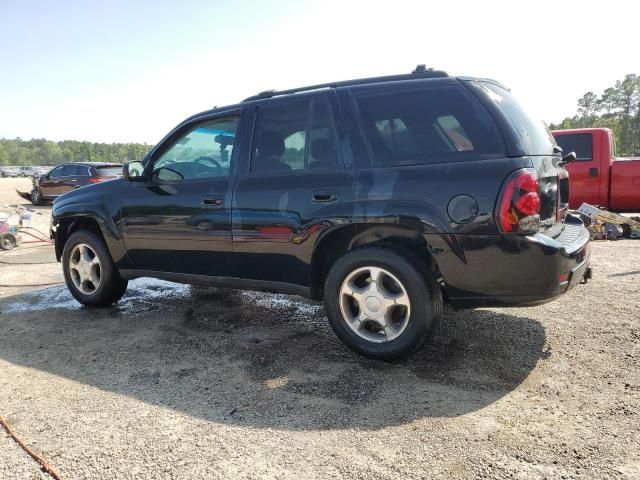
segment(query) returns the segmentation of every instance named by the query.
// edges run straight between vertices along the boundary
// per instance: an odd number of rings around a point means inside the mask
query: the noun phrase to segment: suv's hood
[[[121,179],[117,179],[106,182],[93,184],[75,189],[62,195],[54,200],[53,204],[55,209],[56,207],[74,203],[85,202],[92,202],[104,200],[108,197],[116,194],[122,187],[125,180]]]

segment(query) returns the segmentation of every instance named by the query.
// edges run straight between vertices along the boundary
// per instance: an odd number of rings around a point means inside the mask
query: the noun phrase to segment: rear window
[[[582,134],[565,134],[554,136],[557,143],[563,150],[563,154],[567,154],[571,152],[576,152],[577,161],[590,161],[593,157],[592,135],[588,133]]]
[[[100,176],[107,177],[119,176],[122,175],[122,167],[120,166],[109,166],[107,167],[96,167],[97,174]]]
[[[504,146],[496,126],[484,107],[461,86],[446,86],[390,92],[356,93],[355,98],[361,117],[363,127],[375,166],[390,166],[438,163],[460,160],[468,160],[504,154]]]
[[[509,91],[504,88],[494,84],[485,82],[478,83],[488,94],[491,99],[496,102],[503,111],[510,119],[516,129],[519,133],[525,145],[526,150],[529,155],[549,155],[553,154],[553,148],[556,143],[553,137],[542,121],[535,120],[527,113]]]

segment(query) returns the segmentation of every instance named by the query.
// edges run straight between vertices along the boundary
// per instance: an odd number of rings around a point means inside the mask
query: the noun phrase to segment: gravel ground
[[[0,288],[0,413],[32,448],[41,453],[64,478],[369,478],[373,479],[424,478],[640,478],[640,316],[640,241],[594,242],[593,248],[594,279],[555,302],[534,308],[449,311],[431,342],[406,361],[390,364],[363,359],[346,350],[331,332],[321,307],[296,297],[189,287],[160,281],[135,280],[118,306],[100,311],[81,308],[60,285],[39,290]],[[0,284],[6,279],[59,278],[59,264],[7,265],[19,261],[51,262],[53,249],[41,246],[29,256],[20,248],[0,258]],[[44,478],[37,464],[0,432],[0,478]],[[0,201],[9,190],[0,179]]]

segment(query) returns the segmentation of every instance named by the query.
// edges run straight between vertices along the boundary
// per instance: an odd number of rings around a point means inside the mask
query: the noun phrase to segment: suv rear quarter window
[[[373,160],[373,165],[377,167],[438,163],[469,160],[504,155],[504,145],[498,130],[489,114],[479,102],[460,85],[404,89],[354,92],[354,97],[359,111],[363,129]]]

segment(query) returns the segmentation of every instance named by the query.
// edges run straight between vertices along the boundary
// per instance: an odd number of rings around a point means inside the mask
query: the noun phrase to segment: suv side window
[[[62,171],[60,176],[66,177],[76,175],[77,168],[77,165],[69,164],[62,166]]]
[[[153,176],[159,180],[176,181],[228,176],[231,166],[231,161],[240,115],[233,115],[227,117],[211,120],[197,125],[181,136],[158,157],[153,166]]]
[[[73,164],[71,165],[65,165],[63,169],[63,176],[90,176],[89,171],[90,166]]]
[[[63,165],[55,168],[48,174],[49,179],[50,178],[58,178],[62,176]]]
[[[326,98],[321,97],[313,99],[258,106],[254,133],[251,172],[286,172],[310,169],[333,168],[340,165],[337,154],[336,134],[330,105]]]
[[[304,169],[304,156],[306,141],[306,134],[307,120],[310,108],[310,100],[261,105],[256,109],[256,126],[254,132],[252,162],[251,170],[255,172],[283,172]]]
[[[504,146],[500,134],[491,117],[477,100],[461,86],[444,86],[409,90],[381,91],[355,93],[355,99],[358,107],[365,136],[373,158],[373,165],[378,167],[437,163],[452,161],[476,159],[480,156],[504,155]]]

